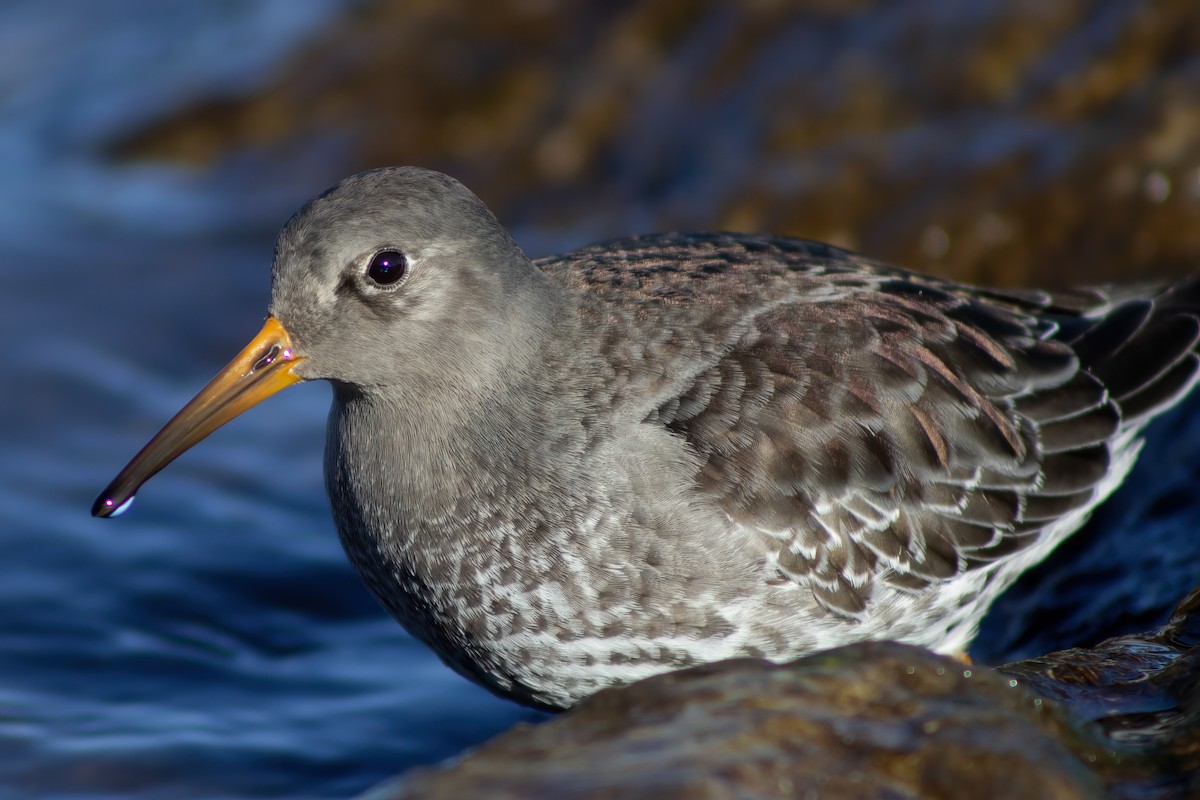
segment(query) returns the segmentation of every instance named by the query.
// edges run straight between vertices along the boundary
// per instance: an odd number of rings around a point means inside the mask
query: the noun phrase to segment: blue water
[[[275,229],[292,209],[326,182],[303,171],[266,176],[250,153],[235,170],[193,171],[177,167],[112,165],[100,156],[106,141],[156,114],[197,97],[251,87],[338,9],[336,0],[171,3],[10,0],[0,10],[0,360],[5,376],[0,431],[0,505],[6,512],[0,540],[0,798],[94,798],[347,797],[413,765],[435,762],[535,714],[497,699],[454,675],[381,612],[346,563],[334,536],[319,473],[328,388],[300,385],[245,415],[157,476],[120,521],[97,521],[87,515],[96,493],[171,414],[258,330],[268,297],[268,266]],[[1196,577],[1200,551],[1194,490],[1200,473],[1200,417],[1196,403],[1155,429],[1157,440],[1131,488],[1086,536],[996,609],[978,649],[994,661],[1155,623]],[[554,239],[554,232],[517,232],[525,243]]]
[[[350,570],[333,533],[321,483],[320,458],[329,391],[321,385],[296,387],[161,473],[119,522],[89,519],[90,499],[155,430],[257,330],[265,310],[273,231],[315,185],[253,191],[254,180],[175,168],[112,166],[98,156],[107,140],[164,108],[263,74],[335,10],[335,2],[8,2],[0,10],[0,340],[5,389],[0,426],[0,504],[5,509],[0,576],[0,797],[347,797],[413,764],[434,762],[532,715],[456,677],[382,613]]]

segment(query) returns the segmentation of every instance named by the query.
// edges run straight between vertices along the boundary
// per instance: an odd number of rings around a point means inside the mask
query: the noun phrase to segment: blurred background
[[[0,545],[0,797],[347,797],[402,769],[450,756],[532,714],[488,695],[450,673],[379,611],[339,553],[319,476],[327,388],[301,385],[248,414],[153,480],[120,522],[90,520],[90,501],[143,442],[259,328],[269,294],[268,268],[275,231],[306,198],[357,169],[406,162],[448,171],[477,191],[534,257],[636,231],[719,228],[792,234],[829,241],[906,266],[984,284],[1064,285],[1178,276],[1200,270],[1200,5],[1190,0],[986,0],[651,2],[272,0],[107,0],[8,0],[0,6],[0,361],[4,374],[0,498],[7,510]],[[995,608],[974,653],[994,663],[1155,625],[1198,576],[1200,409],[1195,402],[1155,427],[1138,473],[1087,529]]]

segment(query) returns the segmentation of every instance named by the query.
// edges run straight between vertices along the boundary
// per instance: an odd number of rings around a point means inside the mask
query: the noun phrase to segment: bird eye
[[[393,284],[400,280],[407,272],[408,262],[404,254],[398,251],[390,250],[385,250],[374,255],[367,270],[367,276],[376,284],[385,286]]]

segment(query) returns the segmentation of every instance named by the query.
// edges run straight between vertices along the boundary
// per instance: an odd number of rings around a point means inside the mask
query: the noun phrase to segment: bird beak
[[[140,486],[177,457],[224,424],[265,399],[302,379],[292,371],[304,357],[295,354],[288,331],[272,316],[268,316],[262,329],[244,349],[227,365],[174,417],[167,423],[127,465],[97,499],[92,508],[92,515],[98,517],[116,516],[126,510]]]

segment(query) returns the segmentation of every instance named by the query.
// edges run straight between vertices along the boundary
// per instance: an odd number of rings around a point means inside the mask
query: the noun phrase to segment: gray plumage
[[[272,313],[292,335],[301,377],[334,382],[325,464],[327,486],[342,544],[369,587],[395,617],[458,671],[505,696],[543,707],[564,707],[598,689],[680,666],[741,655],[781,659],[863,638],[891,637],[944,650],[965,649],[991,601],[1026,568],[1046,556],[1120,482],[1136,457],[1142,425],[1189,390],[1198,374],[1200,284],[1195,280],[1149,294],[1006,292],[965,287],[886,266],[826,245],[792,239],[715,233],[642,236],[530,262],[478,199],[446,175],[396,167],[353,176],[306,206],[283,228],[274,262]],[[389,287],[371,283],[366,266],[381,249],[405,253],[408,273]]]

